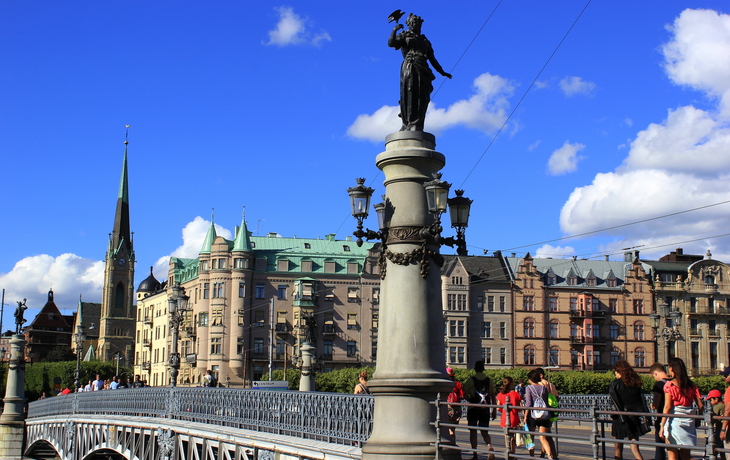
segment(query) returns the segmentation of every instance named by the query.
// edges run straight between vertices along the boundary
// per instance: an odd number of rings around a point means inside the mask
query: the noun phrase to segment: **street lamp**
[[[180,354],[178,350],[179,334],[179,329],[180,325],[184,319],[184,315],[187,310],[187,302],[189,297],[185,295],[185,289],[177,283],[171,287],[172,295],[168,300],[168,308],[170,316],[170,327],[172,330],[172,349],[169,357],[170,375],[170,387],[177,387],[177,378],[180,366]]]
[[[86,339],[86,335],[84,325],[83,326],[82,305],[81,296],[80,296],[78,308],[77,323],[76,332],[73,337],[75,345],[75,350],[77,359],[76,370],[74,376],[75,383],[74,390],[77,391],[79,387],[81,367],[81,356],[83,352],[83,345]]]
[[[667,363],[669,359],[668,349],[670,341],[680,340],[682,337],[680,330],[682,313],[677,309],[671,309],[664,298],[661,304],[657,307],[658,312],[654,312],[649,315],[656,339],[660,337],[664,339],[664,362]],[[669,318],[670,324],[666,323]]]

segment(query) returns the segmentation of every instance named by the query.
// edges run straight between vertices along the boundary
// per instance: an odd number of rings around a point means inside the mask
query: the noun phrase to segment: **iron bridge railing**
[[[146,388],[85,392],[48,398],[29,403],[28,419],[56,416],[64,414],[79,414],[162,418],[223,426],[347,445],[360,445],[367,440],[372,429],[373,396],[332,393],[215,388],[150,387]]]

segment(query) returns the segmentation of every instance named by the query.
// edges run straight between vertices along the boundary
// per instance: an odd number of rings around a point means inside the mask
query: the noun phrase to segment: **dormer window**
[[[343,245],[343,251],[348,252],[350,252],[350,246],[348,245]]]
[[[616,279],[610,279],[606,280],[607,287],[616,287],[617,285]]]
[[[567,284],[570,285],[577,285],[577,277],[568,277],[567,280]]]
[[[309,243],[304,243],[304,249],[311,249],[311,244]]]
[[[596,286],[596,279],[594,278],[588,278],[586,281],[586,285],[589,286]]]
[[[547,277],[547,283],[548,285],[552,285],[556,284],[556,278],[554,275]]]

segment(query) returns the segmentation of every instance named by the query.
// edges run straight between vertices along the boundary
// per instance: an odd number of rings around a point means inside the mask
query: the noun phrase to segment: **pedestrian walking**
[[[730,417],[730,366],[727,366],[723,371],[719,373],[723,377],[725,382],[728,386],[724,393],[723,400],[725,408],[724,417]],[[724,443],[723,447],[726,449],[730,449],[730,436],[727,436],[728,430],[730,424],[730,420],[723,420],[722,427],[720,433],[720,438]]]
[[[495,391],[493,382],[484,372],[484,361],[480,360],[475,362],[474,369],[476,374],[467,380],[463,386],[467,400],[471,403],[485,405],[495,403]],[[486,407],[470,406],[467,411],[467,422],[470,427],[488,428],[490,419],[490,408]],[[489,451],[494,450],[491,444],[491,435],[485,430],[479,430],[485,443]],[[470,429],[470,444],[473,450],[477,448],[477,429]],[[496,419],[496,408],[491,408],[491,420]],[[475,452],[472,459],[477,460],[478,456]],[[493,460],[494,454],[489,454],[489,460]]]
[[[699,412],[693,407],[693,402],[701,413],[704,407],[698,387],[689,378],[684,361],[679,358],[672,358],[668,365],[668,373],[671,380],[666,383],[664,388],[665,398],[664,414],[695,415]],[[662,436],[668,444],[674,444],[684,446],[697,446],[695,419],[680,417],[662,417]],[[691,451],[687,448],[667,447],[668,460],[691,460]]]
[[[514,390],[514,380],[508,376],[503,379],[500,391],[497,395],[497,403],[502,406],[506,404],[510,406],[519,406],[522,399],[518,391]],[[520,414],[518,408],[510,408],[507,414],[503,407],[497,408],[501,413],[500,427],[504,428],[507,427],[514,429],[520,427]],[[515,433],[508,433],[505,443],[511,453],[515,453],[516,447]]]
[[[614,364],[613,369],[616,379],[609,385],[609,395],[615,406],[617,411],[630,412],[645,412],[642,388],[642,380],[626,360],[619,360]],[[638,441],[640,437],[649,431],[648,425],[644,425],[639,416],[621,415],[613,414],[612,419],[612,437],[618,440],[628,439]],[[623,460],[623,443],[616,442],[614,446],[614,460]],[[629,444],[635,460],[644,460],[637,444]]]
[[[455,371],[450,367],[446,369],[447,374],[452,381],[454,381],[454,386],[449,394],[447,398],[448,405],[447,407],[448,423],[453,424],[459,424],[461,418],[463,413],[462,410],[462,406],[454,403],[459,403],[464,397],[463,384],[455,379]],[[451,437],[455,438],[455,429],[449,426],[448,430]]]
[[[654,363],[650,368],[650,372],[655,381],[653,388],[653,397],[650,407],[659,414],[663,414],[665,397],[664,388],[665,384],[670,380],[666,373],[664,365],[660,363]],[[654,426],[655,430],[654,434],[656,443],[663,443],[665,442],[661,435],[661,421],[662,417],[658,416],[654,422]],[[654,460],[666,460],[666,449],[663,447],[656,446],[655,451]]]
[[[545,408],[545,410],[528,410],[524,411],[524,422],[531,432],[538,431],[541,433],[551,433],[550,411],[547,410],[548,406],[548,396],[549,390],[547,385],[541,382],[546,381],[541,368],[532,370],[528,375],[528,379],[531,384],[526,387],[525,398],[525,406],[530,407],[538,407]],[[541,448],[545,455],[549,459],[554,459],[556,454],[555,443],[552,436],[540,436]],[[530,450],[530,455],[534,455],[534,448]]]
[[[358,381],[359,383],[355,386],[354,390],[354,394],[370,394],[370,391],[367,385],[367,371],[363,370],[358,376]]]
[[[713,389],[708,393],[707,397],[711,410],[715,417],[723,417],[725,410],[725,405],[722,400],[722,394],[719,390]],[[717,420],[713,420],[713,442],[716,448],[719,448],[723,447],[723,442],[720,437],[720,434],[722,430],[723,421]],[[725,460],[725,452],[719,452],[716,457],[720,460]]]

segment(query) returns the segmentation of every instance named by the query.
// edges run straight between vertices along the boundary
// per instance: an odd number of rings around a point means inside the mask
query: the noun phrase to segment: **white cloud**
[[[54,301],[61,310],[75,310],[78,303],[79,295],[83,296],[83,301],[99,302],[101,298],[104,268],[104,262],[83,258],[73,254],[67,253],[55,257],[45,254],[27,257],[17,262],[11,271],[0,274],[0,285],[5,287],[5,302],[14,308],[15,302],[27,298],[28,311],[25,316],[29,323],[47,301],[48,291],[53,288],[54,294]],[[3,329],[14,328],[8,319],[8,308],[6,308]]]
[[[667,27],[673,34],[672,38],[662,49],[665,59],[665,70],[670,78],[679,85],[685,85],[704,92],[710,97],[719,99],[721,112],[726,116],[730,116],[730,66],[727,61],[730,54],[730,15],[720,13],[710,10],[697,10],[687,9],[682,12],[672,25]]]
[[[578,155],[578,153],[586,147],[582,144],[571,144],[566,140],[562,147],[554,151],[548,161],[548,170],[551,175],[560,175],[576,171],[578,162],[584,157]]]
[[[437,108],[431,104],[427,113],[425,123],[425,131],[436,133],[458,126],[463,126],[487,133],[493,132],[504,124],[507,116],[506,110],[509,106],[507,98],[511,95],[514,88],[510,82],[499,76],[484,73],[474,80],[475,93],[467,99],[460,100],[452,104],[447,109]],[[350,136],[375,142],[381,142],[387,134],[397,131],[401,125],[398,106],[383,106],[371,115],[363,114],[358,116],[353,124],[348,128],[347,132]]]
[[[717,101],[717,111],[705,111],[692,106],[685,106],[669,111],[666,119],[639,132],[631,144],[623,164],[611,172],[597,174],[591,184],[575,188],[562,208],[560,218],[561,227],[568,235],[605,228],[725,201],[730,195],[730,128],[727,123],[730,81],[730,16],[706,10],[684,10],[670,29],[674,36],[662,48],[666,59],[665,69],[673,82],[703,91],[709,98]],[[727,240],[709,239],[710,236],[726,233],[728,214],[726,206],[717,206],[618,229],[611,231],[618,239],[608,246],[614,249],[631,246],[660,255],[675,247],[685,247],[685,252],[703,254],[710,247],[717,258],[730,256]]]
[[[293,8],[281,6],[274,9],[279,13],[279,21],[274,29],[269,31],[269,41],[265,44],[281,46],[304,44],[311,44],[315,46],[320,46],[325,41],[331,41],[329,34],[325,31],[314,33],[308,30],[308,20],[300,16],[294,12]]]
[[[546,244],[541,247],[537,249],[534,257],[543,258],[543,257],[562,258],[575,254],[575,248],[568,246],[554,246]]]
[[[539,140],[538,140],[532,144],[528,146],[527,150],[529,151],[533,151],[535,149],[540,145],[541,141]]]
[[[632,119],[627,117],[624,121],[624,124],[630,127],[634,126],[633,125],[633,121]]]
[[[569,97],[571,96],[584,94],[586,95],[592,93],[596,86],[593,82],[583,80],[581,77],[573,76],[569,76],[564,78],[560,81],[559,85],[564,94]]]
[[[197,258],[202,247],[205,237],[210,226],[210,221],[197,216],[182,229],[182,244],[169,254],[159,258],[154,266],[155,277],[159,280],[167,279],[168,275],[169,261],[170,257],[187,258]],[[233,236],[231,232],[215,223],[216,234],[230,240]]]

